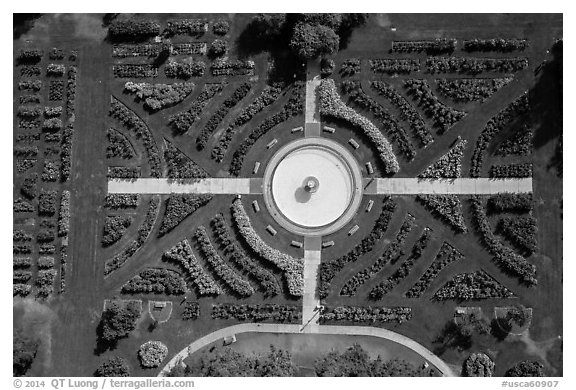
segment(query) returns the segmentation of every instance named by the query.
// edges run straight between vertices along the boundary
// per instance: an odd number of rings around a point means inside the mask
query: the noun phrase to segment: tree
[[[126,377],[130,376],[130,368],[126,360],[120,357],[115,356],[100,364],[96,371],[94,375],[98,377]]]
[[[30,368],[36,356],[39,345],[38,341],[26,335],[21,328],[17,328],[14,330],[13,341],[13,376],[24,376]]]
[[[338,376],[352,377],[369,376],[370,370],[370,360],[368,355],[359,344],[355,344],[341,354],[337,351],[333,351],[315,361],[314,367],[317,376],[324,377],[340,377]]]
[[[495,364],[490,358],[490,357],[483,353],[472,353],[464,362],[462,372],[462,376],[471,377],[489,377],[493,376],[494,372]]]
[[[99,338],[106,343],[113,344],[121,338],[127,337],[130,332],[135,329],[136,323],[140,315],[137,305],[133,301],[124,306],[113,300],[104,311],[102,314],[100,323],[98,329]]]
[[[518,363],[506,371],[505,377],[545,377],[544,367],[540,362],[534,361],[526,360]]]
[[[316,58],[323,55],[328,55],[336,52],[339,46],[339,37],[334,30],[326,26],[317,24],[313,25],[301,22],[296,25],[289,45],[294,54],[305,60]]]
[[[291,354],[287,351],[281,349],[277,349],[271,344],[269,353],[262,359],[256,359],[256,376],[263,377],[289,377],[294,376],[296,370],[292,360]]]

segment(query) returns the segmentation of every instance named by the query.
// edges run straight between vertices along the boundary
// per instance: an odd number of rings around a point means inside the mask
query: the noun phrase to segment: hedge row
[[[105,200],[104,207],[110,209],[114,210],[121,209],[135,208],[138,206],[140,198],[138,194],[107,194]]]
[[[183,268],[193,284],[197,287],[199,295],[203,296],[208,295],[220,295],[221,290],[211,276],[202,267],[194,255],[191,246],[186,239],[179,242],[163,254],[163,261],[172,262]]]
[[[514,77],[507,77],[503,78],[498,78],[488,79],[484,78],[478,79],[440,79],[436,80],[437,84],[437,89],[441,95],[460,103],[468,103],[474,101],[484,102],[494,94],[498,90],[512,81]]]
[[[289,293],[294,296],[302,296],[304,285],[304,268],[303,259],[290,256],[271,247],[265,243],[253,228],[240,198],[234,200],[232,207],[232,213],[237,227],[241,235],[250,248],[258,255],[276,266],[283,271],[288,285]]]
[[[181,35],[188,35],[195,36],[202,35],[208,31],[208,24],[206,21],[199,19],[181,19],[179,20],[172,20],[168,21],[164,33],[166,36]]]
[[[397,205],[388,195],[383,200],[382,210],[371,231],[367,236],[348,253],[341,257],[324,261],[320,265],[318,273],[319,274],[318,293],[319,297],[323,299],[327,297],[331,289],[331,281],[344,267],[348,263],[357,261],[359,257],[373,250],[377,244],[382,238],[388,226],[393,214],[396,209]]]
[[[531,193],[520,194],[506,193],[502,193],[490,197],[488,200],[488,211],[492,213],[511,212],[519,213],[530,212],[533,207],[533,197]]]
[[[424,52],[429,55],[450,54],[456,49],[456,39],[437,38],[433,40],[407,41],[393,41],[391,51],[401,53],[419,53]]]
[[[422,204],[426,209],[446,223],[456,231],[456,232],[463,233],[467,232],[467,228],[465,222],[462,209],[462,205],[460,199],[457,195],[450,194],[446,195],[436,195],[420,194],[416,196],[416,200]]]
[[[493,261],[506,272],[517,277],[524,283],[531,286],[537,284],[536,273],[536,267],[521,256],[517,255],[511,248],[507,247],[500,242],[493,233],[484,209],[483,203],[480,197],[475,196],[471,198],[472,211],[475,221],[477,230],[481,234],[482,240],[489,252],[494,256]]]
[[[386,248],[382,254],[376,259],[372,265],[360,271],[353,276],[345,283],[340,292],[340,296],[352,296],[356,295],[357,289],[374,277],[388,264],[401,257],[404,253],[403,248],[406,237],[415,225],[415,220],[414,216],[407,214],[395,238]],[[371,299],[375,299],[376,297],[372,290],[369,296]]]
[[[415,108],[399,93],[391,86],[381,81],[372,81],[370,84],[373,89],[381,95],[385,97],[395,106],[400,110],[400,119],[404,120],[408,122],[415,136],[419,141],[421,146],[426,146],[432,143],[434,139],[423,119]]]
[[[199,317],[200,313],[200,306],[198,302],[188,302],[188,301],[184,303],[184,307],[181,318],[186,321],[189,320],[195,320]]]
[[[343,92],[349,95],[352,102],[361,108],[369,110],[379,121],[382,129],[388,129],[391,135],[392,140],[397,142],[400,151],[408,161],[413,160],[416,154],[415,148],[411,143],[406,132],[382,105],[367,95],[362,89],[360,81],[346,80],[342,82],[342,88]]]
[[[127,229],[133,222],[133,217],[128,215],[116,215],[114,216],[106,216],[104,224],[103,231],[102,243],[104,247],[109,246],[117,242],[123,236]]]
[[[468,52],[481,51],[485,52],[488,51],[511,52],[512,51],[522,51],[528,47],[528,41],[525,39],[510,39],[497,38],[493,39],[477,39],[465,40],[463,45],[463,49]]]
[[[140,175],[140,167],[115,166],[108,166],[107,177],[109,179],[113,178],[128,179],[137,179]]]
[[[191,94],[195,87],[194,83],[188,82],[184,83],[164,84],[136,83],[129,81],[125,83],[124,90],[130,93],[135,94],[138,99],[144,101],[144,107],[152,112],[156,112],[165,108],[173,106],[181,102],[190,94]]]
[[[301,312],[299,306],[274,304],[230,304],[222,303],[212,305],[212,311],[211,315],[213,319],[235,319],[241,321],[258,322],[270,320],[276,322],[300,323],[301,319]]]
[[[523,178],[532,177],[532,172],[533,168],[532,163],[523,163],[519,164],[493,165],[490,169],[489,176],[493,178]]]
[[[63,100],[64,92],[64,81],[62,80],[57,80],[55,81],[50,81],[49,88],[49,92],[48,97],[49,101],[59,101]]]
[[[188,79],[192,77],[201,77],[205,74],[206,65],[204,61],[196,60],[191,58],[180,62],[171,60],[165,65],[164,71],[167,77],[172,78]]]
[[[348,306],[337,306],[335,307],[326,307],[320,315],[319,319],[320,323],[335,322],[343,321],[359,323],[382,323],[395,322],[400,324],[412,319],[411,307],[394,307],[390,308],[384,307],[374,307],[370,306],[366,307]]]
[[[113,74],[115,78],[154,78],[158,76],[158,69],[155,65],[149,64],[113,64]]]
[[[77,74],[77,66],[70,66],[68,73],[66,95],[67,93],[66,110],[66,114],[70,121],[73,122],[73,117],[75,109],[75,105]]]
[[[529,112],[530,106],[529,107],[528,95],[525,93],[511,103],[504,109],[488,121],[476,143],[472,158],[470,173],[470,177],[480,177],[481,169],[485,152],[493,138],[507,126],[511,123],[518,117]]]
[[[56,190],[42,190],[39,196],[38,209],[38,215],[51,216],[56,213],[56,206],[57,202],[58,194]]]
[[[418,72],[420,69],[420,61],[417,59],[376,59],[372,60],[369,60],[369,62],[372,72],[377,73],[385,73],[390,75],[397,74],[408,74],[412,72]]]
[[[494,154],[497,156],[506,157],[511,155],[518,156],[526,156],[531,154],[534,148],[533,144],[533,140],[534,136],[533,131],[526,125],[524,125],[521,130],[514,135],[510,138],[501,143],[497,149]]]
[[[108,141],[106,151],[106,158],[115,158],[130,159],[135,157],[136,153],[132,145],[126,136],[117,130],[113,128],[109,128],[106,133],[107,139]]]
[[[171,143],[169,141],[165,140],[164,158],[167,166],[168,172],[167,177],[173,179],[188,179],[195,178],[199,179],[208,177],[207,172],[186,155],[177,148]]]
[[[236,243],[229,230],[222,214],[217,214],[211,222],[212,230],[221,249],[238,268],[242,270],[256,280],[263,290],[265,296],[269,297],[278,295],[281,291],[280,287],[278,282],[272,273],[261,266],[254,260],[247,255],[240,245]]]
[[[41,176],[41,180],[45,182],[53,182],[57,181],[60,175],[60,167],[57,161],[48,159],[45,159],[43,165],[43,171]]]
[[[361,69],[361,63],[360,59],[356,58],[349,58],[342,62],[339,72],[340,75],[344,77],[348,77],[360,73]],[[328,73],[326,70],[324,73]]]
[[[530,255],[536,251],[538,246],[537,243],[537,231],[538,231],[536,219],[531,215],[529,216],[507,216],[500,219],[498,227],[499,232],[512,242],[515,246],[528,255]]]
[[[112,57],[120,58],[135,57],[157,57],[160,53],[160,44],[151,44],[147,43],[145,44],[123,44],[113,45],[112,53]]]
[[[197,210],[205,205],[213,198],[213,194],[172,194],[168,199],[166,205],[164,216],[158,232],[158,237],[161,237],[173,229],[186,218]]]
[[[70,198],[71,194],[69,190],[63,190],[62,193],[58,218],[58,237],[64,237],[68,236],[70,227]]]
[[[519,71],[528,67],[528,58],[490,58],[468,57],[431,57],[426,60],[426,67],[428,72],[432,74],[439,73],[465,73],[473,75],[491,71],[492,72],[513,73]]]
[[[222,103],[220,107],[209,119],[202,129],[196,140],[196,145],[199,150],[203,150],[205,147],[209,139],[218,126],[229,112],[233,108],[245,97],[252,88],[252,84],[248,82],[242,84],[237,88],[236,88],[230,96]]]
[[[380,300],[405,278],[409,275],[417,260],[421,257],[422,253],[428,245],[431,239],[431,230],[427,226],[412,248],[409,257],[385,280],[374,286],[370,293],[371,298],[375,300]]]
[[[459,301],[495,298],[509,298],[515,296],[512,292],[494,279],[484,271],[478,271],[471,273],[467,273],[457,274],[434,294],[433,299],[441,301],[450,299]]]
[[[162,175],[161,163],[158,148],[150,130],[141,118],[126,106],[113,96],[109,114],[121,122],[125,127],[133,132],[136,136],[138,138],[142,139],[147,155],[150,168],[150,173],[152,177],[160,178]]]
[[[210,68],[212,76],[250,76],[254,74],[255,65],[254,61],[250,60],[239,60],[217,59],[212,64]]]
[[[205,84],[203,89],[199,96],[198,96],[187,110],[180,112],[169,117],[169,124],[177,134],[184,134],[190,129],[193,123],[199,119],[202,112],[210,100],[224,89],[225,85],[224,83],[218,83],[214,84]]]
[[[434,261],[416,283],[404,294],[409,298],[420,298],[436,277],[445,267],[454,262],[464,259],[464,256],[454,247],[445,241],[436,256]]]
[[[467,141],[459,136],[455,141],[454,141],[450,150],[424,171],[417,176],[420,178],[433,178],[437,179],[442,178],[457,178],[461,177],[461,161],[464,154],[464,150],[467,144]]]
[[[183,295],[186,291],[186,283],[182,277],[176,272],[170,269],[158,268],[147,268],[126,282],[121,288],[121,293],[126,294],[151,294],[174,295]]]
[[[233,137],[240,127],[248,122],[257,114],[277,100],[282,89],[276,86],[266,86],[259,96],[236,117],[226,129],[218,141],[218,144],[212,149],[211,157],[218,162],[222,162],[229,145]]]
[[[404,87],[407,89],[408,95],[412,96],[413,98],[428,116],[432,118],[434,126],[439,128],[440,134],[445,132],[464,117],[466,113],[445,105],[434,95],[431,88],[425,79],[410,79],[404,81]]]
[[[158,196],[153,196],[149,204],[144,222],[139,227],[137,233],[138,234],[137,238],[130,243],[124,250],[112,258],[107,260],[105,263],[105,268],[104,272],[106,276],[123,266],[125,262],[137,252],[147,239],[151,231],[159,211],[160,199]]]
[[[264,135],[274,127],[286,121],[292,117],[297,116],[302,114],[304,110],[304,84],[298,81],[292,89],[290,97],[288,101],[279,112],[267,118],[254,129],[251,132],[241,144],[235,152],[231,161],[229,171],[232,176],[239,176],[245,156],[253,145]]]
[[[124,20],[114,20],[110,25],[108,29],[108,35],[113,40],[137,40],[159,35],[160,33],[160,26],[156,21],[149,19],[143,19],[139,20],[131,19],[126,19]]]
[[[222,259],[212,244],[208,236],[208,234],[204,226],[199,226],[195,232],[194,235],[199,246],[199,250],[216,275],[228,286],[233,293],[241,297],[246,297],[251,296],[254,292],[253,287]]]
[[[320,105],[319,109],[321,116],[342,120],[361,130],[375,146],[384,165],[386,173],[393,173],[398,172],[399,166],[395,155],[390,144],[377,127],[373,125],[370,121],[347,106],[342,101],[339,96],[333,79],[323,79],[317,90]]]

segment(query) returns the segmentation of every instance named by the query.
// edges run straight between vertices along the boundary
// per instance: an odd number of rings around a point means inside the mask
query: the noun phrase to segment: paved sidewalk
[[[169,194],[173,193],[220,194],[262,194],[261,179],[243,178],[222,178],[190,179],[180,180],[161,178],[142,178],[137,180],[115,179],[108,180],[108,193],[139,194]]]
[[[243,323],[220,329],[201,338],[193,342],[176,354],[159,373],[158,376],[166,376],[171,369],[182,360],[186,358],[202,348],[216,341],[221,340],[228,336],[244,333],[254,332],[259,333],[300,333],[301,326],[296,324]],[[382,328],[362,326],[342,326],[322,325],[317,328],[317,334],[326,334],[368,336],[378,337],[390,340],[398,343],[414,351],[424,358],[433,365],[441,372],[443,376],[456,376],[449,366],[425,347],[413,340],[407,337],[392,331]]]
[[[429,194],[486,195],[500,193],[532,193],[532,178],[510,179],[470,178],[444,179],[393,178],[378,178],[376,179],[364,179],[365,187],[364,193],[368,195],[404,195]]]
[[[321,237],[304,237],[304,289],[302,315],[302,332],[307,333],[317,333],[319,312],[316,309],[321,302],[317,297],[316,293],[318,269],[321,261]]]
[[[308,61],[307,66],[306,96],[305,113],[305,137],[318,137],[321,135],[320,124],[320,119],[319,108],[317,104],[316,91],[321,82],[320,69],[320,60],[315,60],[311,61]]]

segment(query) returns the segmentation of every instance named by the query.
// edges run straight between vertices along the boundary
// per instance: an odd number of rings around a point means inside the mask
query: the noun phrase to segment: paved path
[[[311,61],[308,61],[307,66],[306,96],[305,113],[305,129],[304,127],[305,137],[319,137],[321,134],[320,125],[320,115],[316,97],[316,90],[320,84],[321,80],[320,73],[320,60],[315,60]]]
[[[253,323],[243,323],[220,329],[201,338],[196,340],[175,355],[160,372],[157,376],[164,376],[178,363],[190,355],[204,347],[216,341],[221,340],[225,337],[238,334],[251,332],[262,333],[301,333],[301,326],[296,324],[275,324]],[[416,352],[433,365],[441,372],[443,376],[456,376],[449,366],[425,347],[413,340],[407,337],[397,333],[383,328],[359,326],[342,326],[322,325],[317,327],[316,334],[339,334],[353,336],[370,336],[384,338],[398,343]]]
[[[108,181],[108,193],[114,193],[133,194],[137,193],[144,194],[160,194],[183,193],[210,194],[262,194],[261,179],[243,178],[215,178],[178,180],[162,178],[142,178],[133,180],[121,179],[112,179]]]
[[[532,178],[510,179],[473,178],[441,179],[395,178],[377,178],[375,179],[365,179],[364,193],[368,195],[400,195],[431,194],[486,195],[500,193],[532,193]]]
[[[320,305],[320,301],[316,294],[317,286],[318,269],[321,261],[321,237],[304,237],[304,289],[302,315],[302,331],[305,333],[317,333],[319,312],[315,309]]]

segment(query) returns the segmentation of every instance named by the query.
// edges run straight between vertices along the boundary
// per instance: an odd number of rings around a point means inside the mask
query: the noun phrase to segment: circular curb
[[[362,200],[363,190],[362,172],[360,166],[355,158],[344,146],[337,142],[326,138],[316,137],[306,137],[291,142],[279,149],[271,158],[265,170],[262,183],[264,201],[268,210],[276,222],[281,226],[290,232],[305,236],[321,236],[331,234],[345,226],[356,214]],[[272,193],[272,182],[275,171],[280,162],[289,154],[298,149],[311,147],[312,145],[329,151],[334,154],[344,162],[350,174],[352,181],[352,191],[351,198],[346,209],[335,221],[323,226],[313,227],[309,227],[297,224],[286,217],[277,206]]]

